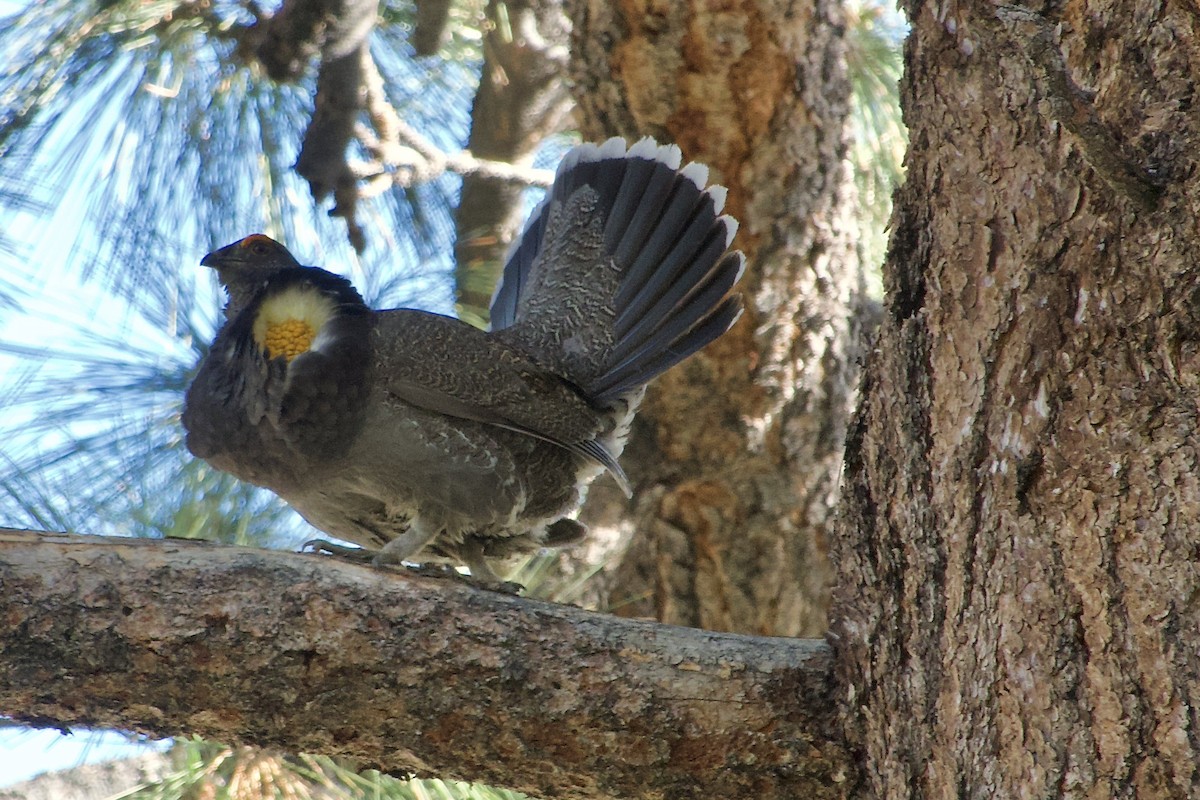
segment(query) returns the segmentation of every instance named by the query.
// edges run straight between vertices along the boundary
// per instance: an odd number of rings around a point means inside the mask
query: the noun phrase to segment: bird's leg
[[[502,580],[492,569],[485,557],[482,543],[477,539],[468,536],[459,548],[459,554],[471,571],[471,582],[483,588],[514,595],[522,592],[525,588],[520,584],[515,582]]]
[[[418,518],[413,520],[405,532],[389,541],[374,557],[372,562],[375,566],[398,565],[405,561],[411,561],[441,533],[438,528],[430,528]],[[518,584],[505,581],[498,577],[488,564],[484,555],[482,544],[476,539],[468,537],[459,550],[461,556],[471,571],[469,582],[483,588],[513,594],[519,594],[524,588]],[[437,570],[441,574],[463,578],[451,569]]]
[[[405,561],[410,561],[437,537],[439,530],[435,527],[431,527],[425,524],[419,517],[412,520],[407,530],[389,541],[372,559],[372,563],[377,566],[390,565],[398,565]]]

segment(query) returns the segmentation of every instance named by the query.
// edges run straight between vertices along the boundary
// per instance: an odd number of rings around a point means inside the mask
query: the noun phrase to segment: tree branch
[[[520,224],[520,195],[526,185],[549,185],[554,173],[513,165],[558,127],[571,104],[560,79],[565,55],[566,23],[557,0],[489,4],[489,14],[495,18],[497,6],[505,10],[503,32],[497,33],[494,19],[487,28],[483,84],[474,108],[470,151],[447,155],[402,121],[387,96],[383,79],[368,47],[368,38],[377,17],[378,0],[286,0],[274,14],[257,13],[258,21],[241,31],[241,58],[258,60],[275,81],[297,81],[315,54],[320,53],[314,108],[295,167],[318,204],[331,194],[335,202],[329,214],[346,220],[348,240],[360,252],[366,247],[365,233],[357,219],[357,203],[396,186],[406,187],[434,179],[449,169],[465,177],[458,221],[460,242],[464,240],[464,223],[474,234],[484,230],[482,251],[492,269],[483,282],[487,288],[471,302],[486,304],[496,280],[499,262]],[[370,157],[367,161],[351,159],[346,149],[355,137]],[[428,3],[427,12],[444,15],[444,4]],[[538,24],[555,34],[544,41]],[[493,230],[503,221],[505,227],[498,237]]]
[[[0,530],[0,712],[35,726],[117,727],[160,736],[193,733],[225,741],[350,757],[388,772],[433,774],[509,786],[533,794],[566,797],[840,797],[845,753],[834,743],[829,652],[824,642],[739,636],[627,620],[475,589],[463,584],[381,571],[313,555],[281,553],[192,542],[101,538]]]
[[[367,58],[364,62],[366,94],[366,109],[371,126],[358,125],[354,133],[372,159],[368,161],[352,161],[350,167],[357,179],[364,181],[361,197],[372,197],[392,186],[410,187],[436,178],[448,171],[464,176],[477,176],[489,180],[512,184],[519,190],[529,186],[549,187],[553,181],[555,170],[540,169],[482,158],[468,150],[446,153],[401,118],[387,100],[384,91],[384,80],[373,61]]]

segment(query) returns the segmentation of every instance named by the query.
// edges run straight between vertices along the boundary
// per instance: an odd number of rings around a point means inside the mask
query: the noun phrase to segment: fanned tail
[[[512,251],[491,306],[492,330],[515,328],[510,340],[529,348],[550,367],[578,385],[587,397],[600,406],[642,385],[721,335],[737,320],[742,308],[740,295],[730,293],[745,269],[741,252],[727,252],[737,230],[736,220],[721,213],[727,193],[723,186],[707,186],[708,168],[694,162],[682,167],[680,150],[673,145],[661,146],[646,137],[627,150],[624,139],[613,138],[600,145],[585,144],[572,149],[561,162],[552,190],[533,214]],[[571,308],[586,309],[587,320],[572,317]]]
[[[492,329],[497,336],[529,353],[540,365],[570,381],[595,407],[611,409],[614,431],[594,444],[593,458],[621,478],[616,461],[645,383],[728,331],[742,312],[742,298],[732,290],[744,272],[744,256],[728,249],[739,227],[732,217],[721,214],[727,193],[723,186],[708,185],[708,168],[694,162],[682,167],[680,149],[646,138],[627,148],[624,139],[614,138],[600,144],[580,144],[565,155],[550,191],[533,213],[513,248],[491,305]]]

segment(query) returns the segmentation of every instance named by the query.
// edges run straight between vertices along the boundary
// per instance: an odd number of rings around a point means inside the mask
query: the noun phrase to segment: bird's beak
[[[239,258],[242,249],[239,242],[226,246],[211,252],[204,256],[199,263],[203,266],[218,269],[239,261],[244,259]]]

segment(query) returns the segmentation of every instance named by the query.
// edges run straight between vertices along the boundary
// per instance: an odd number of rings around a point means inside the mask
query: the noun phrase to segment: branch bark
[[[449,39],[448,26],[451,0],[415,0],[416,14],[416,22],[411,41],[417,56],[434,56],[442,45]]]
[[[479,590],[457,582],[380,571],[322,557],[217,546],[191,541],[151,541],[0,530],[0,712],[35,726],[123,727],[159,737],[191,732],[223,741],[344,756],[385,771],[487,781],[537,795],[565,797],[840,797],[846,759],[834,742],[829,652],[822,641],[755,638],[631,621]]]

